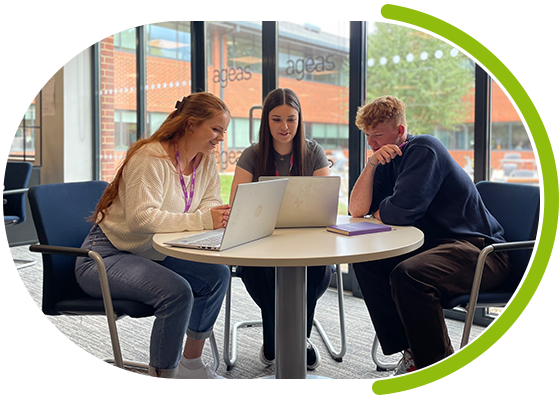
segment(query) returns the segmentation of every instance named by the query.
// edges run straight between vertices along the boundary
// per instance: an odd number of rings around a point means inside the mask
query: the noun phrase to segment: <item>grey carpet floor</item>
[[[371,357],[371,348],[374,336],[374,330],[363,300],[346,293],[344,299],[347,339],[347,351],[341,363],[332,359],[317,330],[313,328],[311,340],[318,347],[322,357],[322,364],[312,374],[337,379],[376,379],[386,377],[391,373],[377,371]],[[220,354],[219,374],[230,379],[252,379],[274,374],[274,366],[266,367],[260,362],[259,353],[262,342],[262,332],[261,327],[241,328],[238,335],[237,361],[235,367],[228,372],[222,358],[224,331],[225,303],[214,328]],[[113,357],[106,321],[104,316],[46,316],[58,329],[64,335],[82,349],[100,360]],[[117,322],[120,341],[124,359],[147,363],[149,358],[149,340],[153,318],[136,319],[125,317]],[[42,288],[42,262],[39,254],[28,252],[27,245],[10,249],[14,258],[34,259],[38,262],[32,267],[18,268],[18,272],[29,293],[40,308]],[[316,317],[321,323],[335,346],[340,349],[337,291],[330,288],[318,302]],[[259,309],[247,293],[241,280],[235,277],[232,284],[232,325],[239,321],[260,319]],[[463,327],[463,322],[448,319],[446,321],[453,346],[458,349]],[[203,356],[207,362],[213,362],[210,346],[206,344]],[[471,339],[483,332],[484,327],[474,326]],[[383,357],[384,361],[391,361],[396,359]]]

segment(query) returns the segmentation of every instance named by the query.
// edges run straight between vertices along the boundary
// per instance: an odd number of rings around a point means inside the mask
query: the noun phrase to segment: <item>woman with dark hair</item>
[[[230,111],[222,100],[209,93],[197,93],[183,98],[153,136],[136,142],[129,150],[112,183],[108,186],[91,218],[94,225],[81,247],[98,252],[104,260],[112,295],[116,298],[140,301],[155,308],[155,319],[151,334],[149,372],[153,376],[172,378],[221,378],[201,361],[201,355],[205,341],[211,334],[229,283],[229,268],[224,265],[203,264],[164,256],[152,248],[152,236],[159,232],[176,232],[223,228],[227,222],[230,206],[222,204],[219,178],[213,150],[224,138],[224,134],[230,121]],[[91,296],[101,297],[99,281],[94,261],[79,257],[76,262],[76,278],[82,289]],[[183,350],[183,340],[186,332],[187,339]]]
[[[244,150],[237,163],[231,189],[230,204],[233,200],[237,186],[242,183],[255,182],[262,176],[325,176],[330,174],[327,157],[319,144],[305,138],[304,127],[300,102],[295,93],[289,89],[278,88],[269,93],[264,100],[259,135],[259,142]],[[266,365],[273,365],[275,344],[274,338],[275,330],[275,284],[274,267],[242,267],[241,277],[250,295],[260,308],[263,320],[263,343],[260,354],[261,361]],[[307,267],[307,369],[314,370],[321,363],[318,348],[309,341],[316,303],[328,287],[332,272],[332,266]]]

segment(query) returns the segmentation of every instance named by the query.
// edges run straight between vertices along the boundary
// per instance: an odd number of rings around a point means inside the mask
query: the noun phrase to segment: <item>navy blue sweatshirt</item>
[[[412,225],[423,231],[426,240],[450,238],[484,237],[493,242],[504,242],[502,227],[486,208],[474,184],[464,170],[459,166],[439,140],[430,135],[408,136],[406,145],[402,148],[403,155],[395,157],[391,162],[385,165],[379,164],[374,175],[373,199],[370,212],[374,212],[379,208],[382,221],[390,225]]]

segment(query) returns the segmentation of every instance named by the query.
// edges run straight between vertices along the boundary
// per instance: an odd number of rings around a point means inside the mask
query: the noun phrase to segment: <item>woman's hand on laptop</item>
[[[230,205],[222,205],[215,207],[210,210],[211,212],[213,224],[213,229],[225,228],[228,220],[231,207]]]

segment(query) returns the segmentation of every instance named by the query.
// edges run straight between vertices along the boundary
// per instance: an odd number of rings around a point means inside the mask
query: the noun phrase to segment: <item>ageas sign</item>
[[[247,80],[251,80],[252,74],[250,70],[252,66],[246,66],[244,67],[240,67],[234,68],[234,67],[219,69],[214,70],[213,81],[215,83],[220,83],[221,87],[223,88],[227,87],[229,81],[230,82]]]
[[[326,71],[330,71],[335,68],[335,64],[333,60],[334,55],[327,55],[326,57],[318,56],[314,58],[310,57],[305,58],[301,58],[294,60],[287,60],[287,64],[286,73],[288,76],[295,75],[297,80],[302,80],[305,73],[321,72]]]

